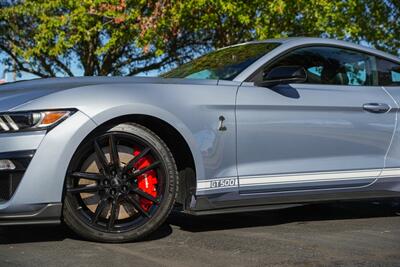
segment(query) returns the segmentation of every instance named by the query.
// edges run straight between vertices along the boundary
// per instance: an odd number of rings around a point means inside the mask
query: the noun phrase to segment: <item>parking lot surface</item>
[[[121,244],[102,244],[82,240],[62,225],[54,226],[0,227],[0,266],[155,266],[328,266],[400,266],[400,204],[394,200],[389,202],[365,202],[313,205],[280,210],[199,217],[173,213],[168,220],[158,231],[142,242]]]

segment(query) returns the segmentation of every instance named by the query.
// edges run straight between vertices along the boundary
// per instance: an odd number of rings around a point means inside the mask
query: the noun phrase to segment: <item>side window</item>
[[[386,86],[400,86],[400,65],[390,61],[378,58],[377,62],[379,85]]]
[[[320,84],[343,85],[360,86],[377,85],[376,72],[372,71],[376,65],[375,61],[375,57],[356,51],[333,47],[318,47],[316,46],[297,49],[285,55],[279,59],[273,64],[267,67],[263,73],[263,77],[266,77],[273,68],[280,66],[302,66],[306,70],[308,78],[305,83],[312,84]]]

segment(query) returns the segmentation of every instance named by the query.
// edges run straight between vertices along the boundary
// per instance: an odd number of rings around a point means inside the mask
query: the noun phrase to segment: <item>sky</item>
[[[8,72],[4,73],[6,65],[5,67],[1,62],[0,65],[0,80],[5,78],[6,82],[12,82],[13,80],[13,74]],[[17,80],[22,80],[38,78],[36,76],[28,73],[23,73],[22,77],[17,77]],[[4,55],[0,54],[0,62],[4,59]]]
[[[5,79],[7,83],[8,82],[12,82],[13,80],[13,74],[8,72],[4,73],[5,67],[1,62],[0,64],[0,80]],[[22,73],[21,77],[17,77],[17,80],[27,80],[31,79],[38,78],[37,76],[27,73]],[[144,73],[139,74],[136,76],[158,76],[159,72],[158,70],[155,70]],[[82,71],[78,68],[73,66],[72,71],[73,73],[78,76],[82,76]],[[4,54],[3,56],[0,52],[0,63],[4,58]]]

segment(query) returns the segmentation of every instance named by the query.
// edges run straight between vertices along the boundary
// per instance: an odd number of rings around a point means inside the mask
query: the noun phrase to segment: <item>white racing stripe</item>
[[[400,168],[387,168],[389,169],[385,169],[382,173],[380,178],[398,177],[400,177]]]
[[[400,177],[400,168],[389,168],[384,170],[380,169],[354,170],[349,171],[327,172],[299,173],[284,174],[261,176],[249,176],[240,178],[239,181],[240,187],[264,185],[281,185],[304,183],[326,182],[345,181],[368,179]],[[197,188],[199,191],[210,190],[215,190],[225,188],[236,188],[239,186],[235,177],[229,177],[225,178],[217,178],[215,179],[198,181]]]
[[[237,188],[238,186],[238,181],[237,177],[227,177],[225,178],[218,178],[210,180],[203,180],[198,182],[197,185],[197,189],[200,191],[206,190],[210,190],[226,188]]]
[[[200,190],[205,190],[209,188],[210,188],[210,182],[207,182],[201,181],[197,183],[197,189]]]
[[[279,184],[305,183],[310,182],[324,182],[331,181],[352,180],[372,178],[377,178],[382,170],[380,169],[373,169],[369,170],[350,171],[332,172],[306,173],[295,174],[262,176],[244,177],[240,179],[240,186],[266,185]]]

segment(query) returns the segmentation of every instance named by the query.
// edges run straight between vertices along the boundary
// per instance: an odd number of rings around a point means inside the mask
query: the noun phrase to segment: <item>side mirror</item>
[[[263,81],[257,83],[256,85],[265,87],[278,85],[280,84],[301,83],[306,81],[307,79],[307,73],[303,66],[279,66],[272,69],[264,76],[263,77]]]

